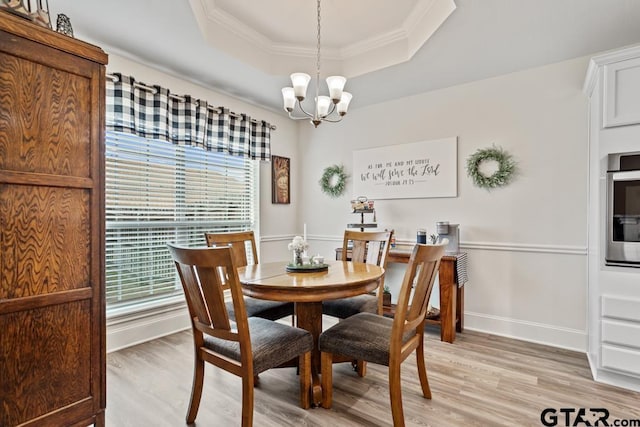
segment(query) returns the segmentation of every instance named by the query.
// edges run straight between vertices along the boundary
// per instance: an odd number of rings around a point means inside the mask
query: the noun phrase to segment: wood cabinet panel
[[[3,403],[0,419],[0,425],[6,426],[18,425],[30,419],[83,400],[91,395],[90,359],[86,356],[91,352],[91,313],[89,300],[62,305],[56,305],[40,309],[17,312],[0,317],[0,327],[2,331],[0,359],[0,399]]]
[[[10,55],[0,54],[0,73],[3,77],[0,87],[0,127],[2,134],[0,141],[0,169],[16,171],[87,177],[91,168],[89,164],[91,145],[86,143],[90,140],[90,80],[74,74]]]
[[[21,185],[0,185],[0,278],[0,299],[9,299],[39,295],[91,286],[91,278],[89,265],[86,261],[90,256],[91,244],[90,203],[89,191],[80,189]]]

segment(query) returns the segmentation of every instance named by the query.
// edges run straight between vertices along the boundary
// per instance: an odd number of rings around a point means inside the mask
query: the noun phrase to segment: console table
[[[440,326],[441,332],[441,340],[447,342],[451,343],[455,340],[456,332],[463,332],[464,326],[464,281],[459,281],[457,272],[458,265],[458,259],[466,261],[466,253],[461,253],[457,254],[447,254],[442,257],[439,269],[440,313],[439,318],[433,319],[427,319],[427,324],[436,324]],[[387,262],[408,263],[411,254],[413,249],[412,245],[399,245],[394,248],[390,248],[387,258]],[[384,315],[393,316],[395,310],[395,306],[384,306]],[[342,253],[342,248],[336,248],[336,259],[341,259]]]

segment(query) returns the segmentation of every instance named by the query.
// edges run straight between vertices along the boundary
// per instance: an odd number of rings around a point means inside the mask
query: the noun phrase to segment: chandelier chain
[[[318,117],[318,113],[317,102],[319,94],[320,79],[321,47],[321,0],[317,0],[317,47],[316,70],[316,105],[314,117],[316,120]]]
[[[318,76],[320,73],[320,64],[321,60],[320,56],[321,44],[321,1],[317,0],[317,56],[317,69],[316,69]]]

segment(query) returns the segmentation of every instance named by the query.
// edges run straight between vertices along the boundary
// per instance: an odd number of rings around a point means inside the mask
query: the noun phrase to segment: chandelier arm
[[[321,119],[323,122],[336,123],[342,121],[343,117],[344,116],[337,116],[338,118],[334,120],[335,119],[330,119],[326,117]]]
[[[334,112],[336,108],[336,104],[331,103],[330,109],[327,113],[325,117],[326,117],[330,115]]]
[[[297,120],[308,120],[313,117],[310,116],[303,116],[305,117],[293,116],[291,111],[288,114],[290,119]]]
[[[315,115],[310,113],[306,111],[302,105],[302,103],[298,101],[297,104],[299,108],[304,114],[308,116],[307,118],[315,118]]]

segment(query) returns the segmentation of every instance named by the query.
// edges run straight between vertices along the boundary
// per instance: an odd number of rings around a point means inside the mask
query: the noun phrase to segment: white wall
[[[302,233],[302,223],[307,224],[313,251],[332,259],[334,248],[338,246],[346,223],[355,221],[348,208],[353,186],[348,183],[346,196],[332,200],[320,192],[318,181],[325,166],[342,162],[350,172],[353,150],[454,136],[458,136],[458,197],[446,199],[376,200],[378,222],[382,228],[395,228],[399,241],[414,241],[416,228],[425,227],[433,233],[435,221],[444,220],[461,224],[462,249],[470,254],[470,281],[466,287],[465,327],[584,351],[586,347],[586,263],[587,101],[581,91],[587,60],[583,58],[432,92],[351,111],[341,124],[323,124],[317,130],[305,122],[292,122],[285,115],[258,107],[115,55],[110,55],[109,71],[133,75],[136,79],[170,88],[172,92],[189,94],[275,124],[278,129],[272,133],[272,153],[291,158],[291,205],[271,205],[270,164],[261,164],[260,207],[261,262],[287,258],[286,244],[292,235]],[[495,143],[510,151],[519,162],[520,174],[511,186],[490,192],[474,187],[466,176],[465,159],[477,149],[488,147]],[[188,326],[183,307],[162,311],[160,319],[142,314],[133,319],[109,319],[108,346],[110,350]],[[387,282],[396,287],[403,273],[402,265],[391,265]]]
[[[586,347],[587,157],[587,99],[581,91],[588,57],[564,62],[436,91],[351,111],[340,124],[322,124],[317,130],[303,122],[300,126],[301,197],[300,220],[307,223],[313,251],[331,258],[347,223],[357,220],[350,212],[349,200],[354,196],[351,181],[343,198],[331,199],[320,192],[318,181],[325,167],[341,162],[351,172],[353,150],[421,141],[453,136],[458,136],[458,198],[376,200],[377,218],[380,228],[395,228],[399,241],[414,241],[416,228],[424,226],[433,234],[436,221],[446,220],[460,224],[462,249],[469,253],[469,282],[466,288],[465,327],[583,351]],[[490,191],[474,187],[466,174],[465,159],[478,149],[493,145],[502,146],[516,157],[520,171],[515,181],[507,187]],[[392,264],[389,284],[396,287],[402,273],[401,266]]]

